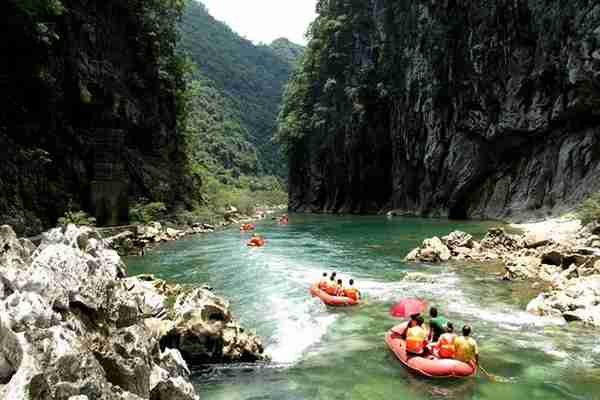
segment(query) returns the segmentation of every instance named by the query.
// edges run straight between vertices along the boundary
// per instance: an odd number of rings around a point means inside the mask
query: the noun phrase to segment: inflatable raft
[[[321,299],[326,305],[335,306],[344,306],[355,305],[359,304],[359,301],[352,299],[348,297],[331,295],[324,291],[319,288],[318,284],[314,284],[310,289],[310,293],[311,293],[313,297],[317,297]]]
[[[252,240],[252,239],[248,241],[247,240],[246,245],[249,247],[260,247],[264,246],[265,242],[264,240]]]
[[[385,336],[385,342],[401,363],[414,372],[427,377],[436,378],[461,378],[473,376],[476,371],[476,366],[473,362],[468,364],[457,360],[436,358],[432,356],[420,356],[407,354],[404,341],[397,332],[403,332],[407,325],[406,322],[389,330]]]
[[[256,229],[254,224],[242,224],[240,227],[240,231],[248,231]]]

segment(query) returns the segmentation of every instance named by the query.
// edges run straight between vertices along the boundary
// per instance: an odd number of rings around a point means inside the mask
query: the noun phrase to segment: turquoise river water
[[[264,341],[273,362],[257,365],[215,365],[195,369],[193,379],[203,400],[324,399],[354,400],[405,399],[600,399],[600,339],[596,332],[577,325],[566,325],[562,321],[529,315],[524,310],[527,302],[537,294],[528,285],[497,281],[498,266],[449,263],[437,265],[403,263],[402,258],[425,238],[461,229],[481,238],[490,224],[479,222],[458,222],[430,219],[357,216],[292,215],[288,226],[281,226],[272,221],[259,223],[257,231],[266,236],[268,243],[263,249],[245,247],[247,236],[234,229],[166,244],[140,258],[127,258],[130,274],[147,272],[176,283],[207,284],[230,301],[234,313],[246,327],[255,329]],[[428,380],[413,375],[403,368],[386,348],[383,339],[386,330],[399,322],[387,312],[396,299],[416,295],[435,305],[458,326],[469,322],[480,345],[482,364],[489,372],[507,378],[501,382],[491,382],[483,376],[462,380]],[[358,287],[367,296],[367,304],[351,308],[329,309],[308,294],[308,287],[324,272],[334,270],[345,279],[353,276]],[[403,279],[407,273],[417,271],[434,277],[434,283],[420,283]]]

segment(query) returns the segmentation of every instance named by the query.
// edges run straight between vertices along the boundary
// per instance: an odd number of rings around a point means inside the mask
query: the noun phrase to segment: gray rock
[[[45,298],[36,293],[30,292],[16,292],[7,297],[0,305],[0,314],[4,316],[8,328],[15,332],[22,332],[34,328],[48,328],[52,326],[58,325],[61,319],[60,315],[55,312]]]
[[[519,257],[512,257],[506,261],[506,265],[505,267],[508,274],[509,274],[510,280],[522,280],[534,278],[538,277],[541,264],[539,258],[536,257],[523,256]]]
[[[468,248],[473,248],[473,239],[472,235],[466,233],[461,231],[452,231],[449,235],[442,237],[442,241],[448,248],[452,250],[459,247]]]
[[[162,381],[155,386],[150,394],[150,400],[198,400],[199,398],[190,382],[180,377],[176,378],[171,378],[165,381]]]
[[[156,317],[164,317],[167,311],[166,306],[167,297],[160,293],[154,285],[154,281],[150,281],[139,279],[138,276],[124,279],[124,284],[128,292],[137,298],[138,306],[145,318]]]
[[[142,326],[133,326],[111,333],[111,341],[92,345],[94,355],[106,373],[107,380],[114,385],[122,388],[143,398],[148,398],[150,391],[150,376],[153,364],[151,353],[157,348],[158,343],[150,339]]]
[[[600,284],[600,275],[585,277],[574,277],[568,280],[564,280],[562,286],[541,294],[530,302],[527,307],[528,312],[540,315],[558,315],[563,317],[568,320],[578,320],[590,325],[600,326]],[[563,272],[576,271],[574,268]]]
[[[179,349],[187,363],[194,365],[217,361],[224,362],[231,362],[263,360],[267,358],[261,341],[255,333],[249,332],[240,327],[237,321],[233,320],[230,312],[228,303],[208,290],[202,289],[196,289],[178,296],[174,306],[175,322],[173,327],[165,337],[161,338],[161,344],[167,347]]]
[[[546,237],[546,235],[539,233],[529,232],[525,237],[524,243],[526,248],[536,248],[540,247],[545,246],[551,243],[552,241]]]
[[[347,58],[346,72],[355,82],[355,87],[371,84],[362,71],[376,69],[381,82],[376,93],[367,98],[379,104],[360,111],[360,125],[353,116],[340,117],[337,113],[324,113],[320,126],[303,125],[295,133],[300,138],[291,143],[289,162],[289,194],[291,210],[330,212],[376,212],[382,209],[399,208],[426,215],[511,220],[560,214],[578,204],[589,194],[600,190],[600,159],[597,154],[600,137],[597,123],[579,124],[582,118],[593,118],[600,95],[597,91],[580,89],[596,87],[600,66],[596,60],[597,42],[580,38],[597,37],[593,32],[600,23],[596,2],[579,0],[547,2],[531,1],[510,2],[512,13],[501,3],[477,0],[464,7],[448,2],[427,3],[407,2],[404,8],[385,7],[383,1],[363,2],[352,12],[367,23],[351,27],[355,30],[345,41],[337,37],[325,38],[324,46],[346,46],[353,48],[353,56]],[[298,104],[311,109],[325,103],[330,93],[313,94],[298,98]],[[382,56],[375,49],[386,48],[392,37],[396,39],[386,58],[393,61],[387,73],[378,68]],[[319,60],[323,68],[333,68],[336,62],[323,51]],[[457,21],[462,21],[451,41],[443,34],[432,39],[432,32],[445,32],[456,27]],[[532,39],[528,42],[500,40],[517,32]],[[316,73],[310,77],[316,86],[324,86],[329,76]],[[338,96],[339,106],[351,110],[353,98]],[[543,25],[551,10],[553,27]],[[334,19],[348,12],[340,10],[327,16]],[[406,21],[402,24],[388,24],[392,19]],[[574,27],[566,33],[559,28],[568,25]],[[444,60],[444,73],[439,72],[440,60]],[[512,54],[509,61],[503,54]],[[291,107],[293,113],[302,111]]]
[[[168,372],[169,375],[173,377],[181,376],[186,377],[190,376],[190,371],[186,363],[181,354],[178,350],[174,349],[166,348],[160,355],[158,362],[159,366]]]
[[[559,266],[563,264],[563,258],[564,258],[563,254],[557,251],[553,250],[551,251],[545,252],[542,256],[542,263],[550,265],[555,265]]]
[[[432,237],[434,238],[424,240],[422,246],[421,255],[422,253],[421,259],[423,259],[425,254],[427,254],[427,261],[435,262],[438,261],[448,261],[451,257],[451,253],[447,246],[437,237]]]

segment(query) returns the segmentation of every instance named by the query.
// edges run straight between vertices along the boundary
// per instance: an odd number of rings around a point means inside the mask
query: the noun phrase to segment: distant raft
[[[246,223],[245,223],[240,225],[240,231],[247,231],[254,230],[256,226],[254,224]]]
[[[385,342],[401,363],[410,370],[420,375],[432,378],[463,378],[473,376],[477,368],[475,363],[465,363],[460,360],[439,358],[432,356],[411,355],[406,352],[406,343],[399,333],[405,330],[408,323],[404,322],[388,331],[385,336]]]
[[[260,247],[264,246],[265,242],[265,241],[263,238],[259,237],[252,237],[251,239],[246,242],[246,245],[250,247]]]
[[[317,297],[321,299],[326,305],[335,306],[347,306],[356,305],[360,303],[360,301],[348,297],[342,296],[337,296],[329,294],[323,290],[320,289],[318,283],[310,287],[310,292],[313,297]]]

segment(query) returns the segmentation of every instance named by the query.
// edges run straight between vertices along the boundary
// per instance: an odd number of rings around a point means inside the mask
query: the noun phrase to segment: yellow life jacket
[[[408,329],[407,333],[406,344],[406,348],[407,352],[419,354],[423,352],[426,342],[427,333],[424,328],[419,326],[415,326]]]

